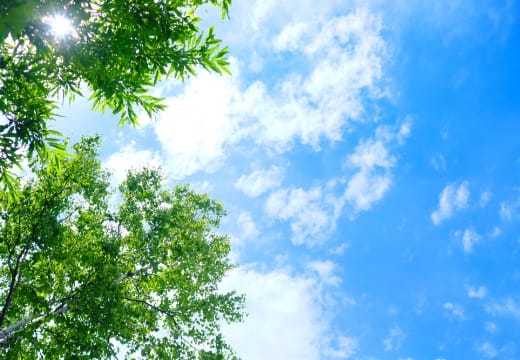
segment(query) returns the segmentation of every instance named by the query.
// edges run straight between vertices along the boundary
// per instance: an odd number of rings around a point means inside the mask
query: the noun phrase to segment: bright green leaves
[[[80,87],[85,85],[90,91],[94,109],[101,111],[109,110],[119,117],[119,123],[136,125],[141,110],[150,116],[165,108],[160,99],[149,94],[149,90],[160,81],[170,76],[182,80],[194,74],[199,67],[219,74],[228,73],[227,50],[215,36],[212,28],[205,34],[199,27],[200,20],[195,14],[198,7],[208,4],[219,7],[224,18],[228,13],[230,0],[158,0],[123,1],[117,0],[87,1],[27,1],[9,0],[1,5],[0,30],[0,173],[5,173],[11,165],[18,164],[26,157],[46,160],[48,148],[61,150],[59,134],[49,133],[47,122],[55,116],[56,106],[55,100],[59,98],[71,100],[80,93]],[[70,19],[75,26],[72,34],[58,42],[53,36],[48,25],[42,21],[43,17],[58,13]],[[6,175],[0,179],[5,183],[10,178]]]
[[[163,176],[155,168],[130,173],[120,186],[121,200],[117,207],[109,206],[110,190],[107,173],[102,169],[97,158],[98,138],[88,138],[73,146],[74,153],[60,163],[60,168],[51,162],[35,167],[33,180],[16,183],[19,198],[14,199],[1,192],[0,201],[0,325],[0,357],[8,359],[22,358],[77,359],[107,359],[117,354],[114,343],[124,344],[129,351],[127,358],[133,353],[148,359],[233,359],[233,353],[221,336],[220,321],[239,321],[242,316],[243,297],[232,292],[224,293],[218,291],[218,284],[233,265],[228,261],[230,246],[228,237],[213,232],[225,212],[221,204],[203,194],[196,194],[188,186],[179,186],[171,190],[165,189]]]

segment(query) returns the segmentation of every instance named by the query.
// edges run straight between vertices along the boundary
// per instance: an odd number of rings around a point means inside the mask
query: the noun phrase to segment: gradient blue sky
[[[152,122],[143,116],[140,128],[119,128],[112,117],[93,113],[84,99],[61,111],[66,116],[55,125],[71,138],[100,131],[104,136],[103,161],[118,181],[129,168],[161,165],[173,183],[187,182],[223,201],[230,212],[221,230],[233,236],[233,259],[241,265],[221,286],[246,293],[248,317],[244,323],[226,327],[227,336],[244,360],[383,359],[520,359],[520,143],[518,139],[520,128],[520,33],[517,22],[519,5],[515,1],[459,0],[421,1],[275,0],[235,1],[229,21],[222,22],[211,10],[201,15],[210,23],[217,23],[217,34],[229,45],[233,76],[218,77],[204,72],[182,85],[171,80],[154,91],[165,98],[169,108]]]

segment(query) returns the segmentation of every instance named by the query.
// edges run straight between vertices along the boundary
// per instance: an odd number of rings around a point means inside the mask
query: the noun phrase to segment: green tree
[[[243,297],[233,292],[220,292],[217,285],[232,266],[228,258],[230,247],[229,238],[214,231],[224,213],[221,204],[184,186],[178,186],[170,191],[164,189],[161,174],[152,168],[130,173],[120,186],[116,201],[109,185],[108,176],[97,159],[98,138],[88,138],[74,146],[74,155],[63,160],[60,166],[50,163],[35,167],[33,178],[22,181],[16,199],[2,191],[0,198],[0,357],[4,359],[106,359],[118,356],[117,344],[124,345],[129,359],[131,353],[145,359],[233,359],[232,350],[223,340],[220,330],[220,323],[239,321],[242,316]]]
[[[8,168],[26,157],[48,158],[50,149],[64,150],[60,134],[49,128],[48,123],[55,115],[58,100],[71,100],[87,87],[95,109],[102,111],[109,109],[120,117],[120,123],[137,124],[137,113],[141,108],[151,116],[163,107],[159,98],[149,95],[149,89],[162,79],[171,75],[181,80],[190,75],[199,67],[219,73],[228,72],[226,56],[227,50],[214,35],[213,28],[204,31],[199,28],[200,19],[195,13],[201,6],[212,5],[220,9],[224,18],[227,14],[231,0],[3,0],[0,4],[0,177],[5,183],[9,176]],[[60,38],[53,35],[52,28],[53,19],[57,14],[70,20],[72,27],[70,34]]]

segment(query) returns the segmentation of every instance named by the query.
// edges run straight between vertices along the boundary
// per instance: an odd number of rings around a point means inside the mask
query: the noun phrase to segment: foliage
[[[185,186],[178,186],[170,191],[163,189],[161,173],[153,169],[129,173],[125,181],[119,186],[118,205],[110,205],[114,195],[108,183],[108,176],[96,158],[99,138],[87,138],[74,146],[75,154],[64,160],[59,167],[52,163],[39,166],[31,179],[20,185],[18,198],[13,198],[3,191],[0,196],[0,357],[4,359],[104,359],[119,356],[116,344],[122,344],[127,350],[127,359],[132,354],[148,359],[233,359],[232,352],[220,334],[220,322],[240,321],[243,298],[233,292],[223,293],[216,287],[231,266],[228,257],[230,245],[227,237],[214,232],[225,212],[220,204],[207,196],[195,193]]]
[[[48,121],[55,116],[56,99],[72,99],[87,87],[95,109],[102,111],[109,109],[120,117],[120,123],[137,124],[137,110],[142,109],[151,116],[163,107],[159,98],[149,95],[148,90],[164,77],[173,76],[181,80],[195,72],[197,66],[219,73],[228,72],[226,56],[228,50],[221,46],[211,27],[206,33],[199,28],[200,18],[195,14],[198,8],[207,4],[220,8],[224,18],[227,14],[231,0],[5,0],[0,3],[0,176],[5,183],[9,167],[35,155],[41,160],[49,158],[49,149],[64,150],[60,134],[48,128]],[[70,18],[73,27],[70,35],[60,38],[54,36],[51,30],[52,19],[56,14]]]

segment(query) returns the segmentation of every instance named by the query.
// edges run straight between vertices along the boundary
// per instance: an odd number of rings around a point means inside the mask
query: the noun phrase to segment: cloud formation
[[[256,170],[248,175],[242,175],[234,184],[236,188],[245,194],[250,197],[256,197],[268,191],[281,185],[284,174],[283,168],[277,166],[273,166],[266,170]]]
[[[520,320],[520,304],[514,299],[509,297],[499,301],[495,301],[487,305],[485,311],[493,315],[497,315],[515,318]]]
[[[112,154],[103,162],[104,167],[110,171],[112,175],[112,181],[117,184],[121,182],[125,178],[129,170],[138,170],[147,167],[159,168],[163,166],[163,161],[159,153],[148,149],[142,150],[137,150],[135,142],[130,142],[132,143],[122,146],[119,151]]]
[[[360,212],[370,210],[374,204],[381,200],[392,184],[392,170],[397,162],[396,156],[392,154],[396,147],[402,145],[411,132],[409,120],[396,127],[381,126],[376,128],[374,136],[360,141],[351,154],[346,157],[348,171],[354,169],[354,173],[336,178],[329,180],[325,186],[315,186],[308,190],[291,187],[278,189],[270,193],[266,201],[265,211],[272,218],[291,222],[292,238],[294,244],[315,244],[321,242],[326,235],[335,229],[338,218],[346,212],[352,220]]]
[[[277,190],[271,193],[266,201],[265,210],[268,216],[285,221],[289,220],[293,236],[292,241],[296,244],[313,244],[323,239],[325,233],[330,232],[335,226],[336,216],[334,216],[333,209],[324,197],[323,192],[321,187],[314,187],[309,190],[305,190],[300,188],[286,188]]]
[[[402,144],[404,140],[408,137],[411,131],[410,121],[406,119],[397,130],[381,126],[376,129],[374,138],[361,141],[355,149],[353,153],[347,157],[347,164],[358,171],[349,179],[344,192],[344,199],[351,209],[354,215],[360,212],[369,210],[373,204],[382,199],[383,195],[387,192],[392,183],[390,170],[394,167],[397,161],[396,157],[390,154],[389,148]]]
[[[455,304],[451,302],[446,302],[443,304],[443,308],[449,312],[450,316],[459,320],[463,320],[465,319],[465,315],[463,307],[457,304]]]
[[[324,352],[327,357],[337,359],[348,359],[353,357],[357,352],[359,348],[359,341],[356,337],[348,336],[339,336],[337,340],[336,339],[337,345],[336,347],[331,347]]]
[[[152,127],[164,151],[168,173],[177,178],[182,178],[200,171],[211,172],[222,166],[237,144],[246,141],[278,153],[288,152],[296,142],[318,149],[323,141],[341,141],[345,128],[351,121],[364,121],[365,103],[387,95],[381,86],[386,46],[381,36],[382,20],[365,9],[358,9],[344,16],[337,16],[327,20],[311,18],[310,23],[287,24],[278,37],[278,46],[270,51],[291,51],[309,65],[282,76],[273,84],[241,74],[246,70],[236,59],[232,61],[233,77],[222,77],[202,72],[197,76],[187,81],[180,93],[167,83],[159,89],[160,95],[165,96],[167,108],[154,122],[142,122]]]
[[[484,286],[479,286],[478,288],[468,287],[467,289],[467,293],[468,297],[472,298],[476,298],[481,299],[485,298],[487,294],[487,288]]]
[[[386,352],[399,350],[402,344],[406,338],[406,334],[404,332],[398,325],[392,327],[389,331],[389,335],[383,341],[383,348]]]
[[[243,266],[231,272],[222,285],[224,290],[236,289],[240,293],[244,293],[246,297],[248,315],[243,323],[228,325],[224,328],[226,336],[241,357],[250,360],[316,360],[321,359],[323,354],[330,351],[330,344],[326,342],[329,324],[323,306],[320,302],[322,291],[316,278],[311,276],[300,276],[292,274],[288,269],[277,269],[267,272],[261,272],[252,267]],[[346,338],[340,337],[334,341],[338,343],[337,354],[352,355],[356,350],[356,343]]]
[[[482,238],[480,234],[476,232],[473,228],[468,228],[463,231],[456,231],[455,235],[461,242],[463,249],[464,253],[468,254],[472,252],[474,247]]]
[[[467,207],[470,194],[468,187],[468,183],[466,181],[457,186],[455,183],[448,185],[444,188],[439,196],[439,204],[437,209],[431,213],[431,217],[432,221],[435,225],[439,225],[443,221],[453,216],[454,212],[459,211]]]

